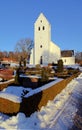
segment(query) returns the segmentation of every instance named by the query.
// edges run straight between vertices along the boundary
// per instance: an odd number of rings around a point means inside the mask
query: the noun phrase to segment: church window
[[[43,26],[43,30],[45,30],[45,26]]]
[[[42,23],[42,19],[40,22]]]
[[[39,32],[40,31],[40,27],[38,27]]]
[[[42,64],[43,58],[42,60],[42,55],[40,58],[40,64]]]
[[[42,45],[40,45],[40,48],[42,48]]]
[[[64,62],[66,63],[66,58]]]

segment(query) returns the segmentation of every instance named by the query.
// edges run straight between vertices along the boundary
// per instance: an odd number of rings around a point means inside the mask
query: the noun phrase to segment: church
[[[30,64],[34,64],[34,65],[38,64],[42,64],[46,65],[53,62],[56,63],[57,63],[58,60],[61,59],[61,51],[60,47],[51,41],[51,26],[49,22],[46,18],[42,12],[37,19],[34,24],[34,47],[31,52],[30,60]]]
[[[36,64],[34,65],[39,64],[44,64],[53,63],[51,62],[57,63],[58,59],[60,59],[61,55],[61,53],[60,49],[56,44],[51,41],[51,26],[50,24],[44,15],[41,13],[37,19],[34,24],[34,48],[33,48],[30,60],[30,64]]]

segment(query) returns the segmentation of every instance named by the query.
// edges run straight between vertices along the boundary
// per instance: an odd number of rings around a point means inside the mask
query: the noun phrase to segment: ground
[[[1,113],[0,114],[0,129],[8,129],[23,130],[21,129],[28,130],[62,130],[81,130],[82,128],[82,111],[81,113],[82,107],[82,76],[82,72],[78,77],[71,81],[61,93],[57,95],[53,101],[48,101],[47,105],[44,108],[43,106],[39,112],[37,112],[33,113],[30,117],[26,117],[23,113],[19,113],[15,116],[10,117]]]

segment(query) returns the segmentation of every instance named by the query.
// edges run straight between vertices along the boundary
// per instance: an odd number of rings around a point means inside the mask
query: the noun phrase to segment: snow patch
[[[15,116],[11,117],[9,117],[4,114],[0,113],[0,129],[4,129],[8,130],[10,129],[21,130],[25,129],[26,130],[66,130],[71,128],[73,124],[73,119],[75,115],[78,110],[78,105],[77,105],[79,96],[80,97],[82,97],[82,82],[81,77],[82,79],[82,74],[77,77],[79,78],[76,78],[70,82],[64,90],[62,90],[62,92],[55,97],[53,101],[48,101],[47,105],[44,107],[42,107],[40,111],[33,113],[30,117],[26,117],[23,113],[19,113]]]
[[[22,100],[21,96],[22,96],[23,91],[28,91],[28,92],[32,90],[29,88],[25,88],[21,86],[17,86],[13,87],[15,86],[10,86],[10,87],[3,89],[0,93],[0,97],[3,98],[7,99],[16,103],[20,103]]]

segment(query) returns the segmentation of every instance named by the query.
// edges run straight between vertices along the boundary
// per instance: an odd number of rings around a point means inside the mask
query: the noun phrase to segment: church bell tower
[[[48,61],[49,59],[49,46],[51,38],[51,27],[48,21],[45,16],[41,13],[37,19],[34,25],[34,60],[35,64],[46,64],[50,62]]]

